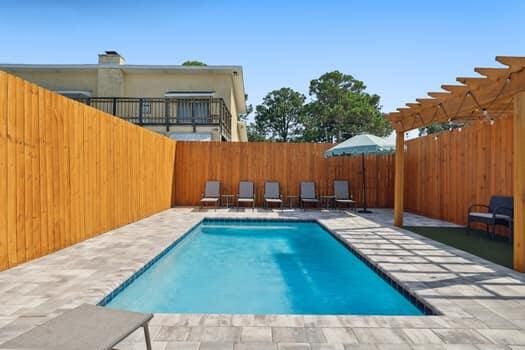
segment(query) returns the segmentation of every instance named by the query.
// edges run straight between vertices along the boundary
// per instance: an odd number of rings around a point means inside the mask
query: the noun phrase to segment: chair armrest
[[[502,207],[496,207],[493,213],[494,215],[499,214],[508,215],[512,217],[513,215],[513,208],[506,207],[500,206]]]
[[[468,213],[472,212],[472,209],[476,207],[484,208],[488,210],[489,213],[490,211],[490,207],[488,205],[480,204],[473,204],[469,207],[468,212]]]

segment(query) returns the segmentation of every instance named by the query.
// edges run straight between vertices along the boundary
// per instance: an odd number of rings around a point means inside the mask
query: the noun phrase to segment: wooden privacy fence
[[[491,125],[485,122],[481,122],[463,129],[438,134],[437,139],[432,135],[408,141],[405,157],[405,209],[411,212],[460,224],[466,224],[467,212],[470,205],[474,203],[488,203],[491,195],[505,195],[512,196],[512,181],[513,177],[512,160],[513,135],[511,118],[499,118]]]
[[[254,181],[256,188],[257,205],[263,205],[264,180],[278,180],[281,185],[281,192],[285,195],[297,195],[299,191],[299,182],[309,180],[316,182],[318,195],[333,194],[333,180],[337,179],[350,180],[351,190],[357,199],[361,200],[362,173],[361,168],[361,157],[340,157],[327,159],[323,158],[323,152],[334,145],[327,144],[299,143],[230,143],[208,142],[177,142],[176,162],[177,166],[174,196],[175,205],[198,205],[206,180],[221,180],[221,193],[226,194],[237,194],[239,181],[244,180]],[[392,154],[366,157],[368,192],[368,203],[370,207],[391,207],[393,199],[393,186],[394,166]]]
[[[49,253],[117,227],[137,220],[170,207],[174,177],[175,142],[169,139],[56,94],[0,71],[0,270]]]
[[[56,94],[0,71],[0,270],[46,254],[176,205],[198,205],[206,180],[215,179],[222,181],[222,194],[237,194],[239,181],[250,180],[256,183],[257,205],[262,206],[264,180],[278,180],[284,195],[298,195],[300,181],[315,181],[319,195],[333,194],[332,183],[335,179],[349,180],[355,198],[361,202],[361,157],[343,157],[324,159],[323,152],[333,145],[304,143],[300,144],[264,143],[175,142],[157,134]],[[467,209],[471,203],[487,203],[492,195],[512,195],[512,118],[498,118],[494,125],[480,123],[462,130],[424,137],[408,141],[405,156],[405,206],[408,211],[465,225]],[[366,156],[369,207],[393,207],[394,155]]]

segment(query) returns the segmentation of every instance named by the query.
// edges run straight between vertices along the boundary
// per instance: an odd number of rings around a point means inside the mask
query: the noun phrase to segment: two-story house
[[[239,120],[239,116],[246,112],[246,97],[244,88],[243,71],[241,66],[192,66],[170,65],[128,65],[120,54],[115,51],[108,51],[99,55],[98,64],[0,64],[0,69],[56,92],[82,102],[129,121],[164,134],[172,138],[181,140],[247,141],[245,124]]]

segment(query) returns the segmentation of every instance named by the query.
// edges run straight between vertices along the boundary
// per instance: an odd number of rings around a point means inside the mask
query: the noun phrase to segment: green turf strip
[[[498,237],[494,239],[489,239],[486,232],[477,230],[472,230],[470,235],[466,235],[466,229],[464,228],[405,226],[404,228],[408,230],[453,247],[470,253],[500,265],[512,268],[513,264],[513,251],[512,244],[505,238]]]

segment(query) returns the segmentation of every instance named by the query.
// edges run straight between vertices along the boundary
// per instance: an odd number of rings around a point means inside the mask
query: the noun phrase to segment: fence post
[[[117,114],[117,98],[113,98],[112,100],[113,104],[112,113],[115,117]]]

